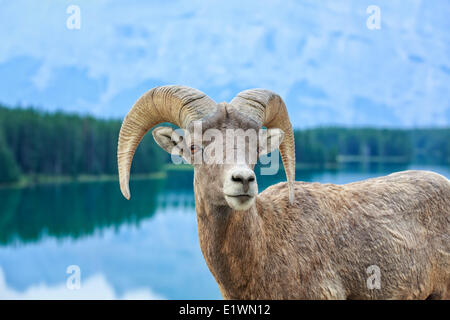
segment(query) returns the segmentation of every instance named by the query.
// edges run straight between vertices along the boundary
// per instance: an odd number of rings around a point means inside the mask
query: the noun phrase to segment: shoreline
[[[107,175],[103,174],[101,175],[80,175],[75,177],[69,176],[60,175],[56,176],[46,175],[42,175],[24,176],[18,181],[10,183],[0,183],[0,189],[19,189],[37,186],[42,185],[63,184],[72,183],[84,183],[101,182],[118,181],[118,175]],[[161,171],[157,172],[144,174],[137,174],[131,175],[133,180],[142,180],[161,179],[165,179],[167,175],[165,171]]]
[[[104,174],[96,175],[87,175],[85,174],[77,176],[57,175],[26,175],[21,177],[18,181],[9,183],[0,183],[0,189],[16,189],[31,187],[40,185],[55,184],[78,183],[105,182],[112,181],[118,181],[118,175],[108,175]],[[165,164],[162,170],[157,172],[141,174],[132,174],[131,177],[134,180],[165,179],[168,173],[176,171],[188,172],[193,171],[193,166],[186,164],[181,164],[177,165],[173,164]],[[343,165],[354,163],[359,164],[365,164],[360,162],[350,162],[315,164],[307,163],[296,163],[296,170],[315,170],[319,169],[334,170],[338,170]],[[279,169],[284,171],[283,166]],[[389,165],[393,163],[385,163]]]

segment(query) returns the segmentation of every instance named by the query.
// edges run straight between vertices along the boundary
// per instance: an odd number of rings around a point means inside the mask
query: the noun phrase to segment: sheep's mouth
[[[232,195],[225,194],[225,199],[229,206],[235,210],[245,210],[249,209],[254,202],[256,197],[256,195],[246,194],[230,194]]]
[[[227,197],[233,198],[237,199],[241,201],[246,201],[254,197],[254,196],[247,194],[241,194],[237,195],[224,195]]]

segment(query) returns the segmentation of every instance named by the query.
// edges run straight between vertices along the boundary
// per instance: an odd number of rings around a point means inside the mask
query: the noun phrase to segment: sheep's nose
[[[255,175],[253,171],[248,169],[239,169],[234,171],[231,175],[231,180],[236,183],[239,183],[243,185],[244,192],[248,192],[249,188],[249,185],[256,180]]]

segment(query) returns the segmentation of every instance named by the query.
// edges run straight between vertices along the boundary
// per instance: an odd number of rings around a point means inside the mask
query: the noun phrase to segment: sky
[[[42,0],[38,1],[0,0],[0,103],[11,106],[33,106],[45,110],[61,110],[105,118],[123,118],[136,100],[148,90],[158,85],[181,84],[197,88],[218,102],[229,101],[240,91],[251,88],[265,88],[279,93],[285,101],[294,127],[300,128],[330,125],[393,127],[450,126],[450,2],[446,0],[341,0],[267,1],[263,0],[189,1],[86,0],[82,1]],[[380,9],[380,29],[368,29],[367,22],[373,13],[366,10],[372,4]],[[66,10],[75,4],[79,10],[79,28],[69,29],[67,24],[74,13]]]

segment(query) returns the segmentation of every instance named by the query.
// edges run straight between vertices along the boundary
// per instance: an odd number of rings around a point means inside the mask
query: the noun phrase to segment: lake
[[[72,299],[221,299],[218,288],[204,261],[198,241],[192,182],[193,171],[168,171],[167,179],[131,180],[132,200],[128,201],[121,196],[117,182],[100,182],[41,185],[32,188],[16,189],[0,189],[0,299],[42,299],[49,298]],[[387,174],[405,169],[419,169],[432,170],[450,178],[449,167],[428,166],[355,165],[337,170],[296,170],[296,181],[306,181],[327,182],[341,184]],[[279,175],[258,177],[259,191],[272,184],[285,179],[282,171]],[[80,288],[72,287],[75,273],[79,274]]]

